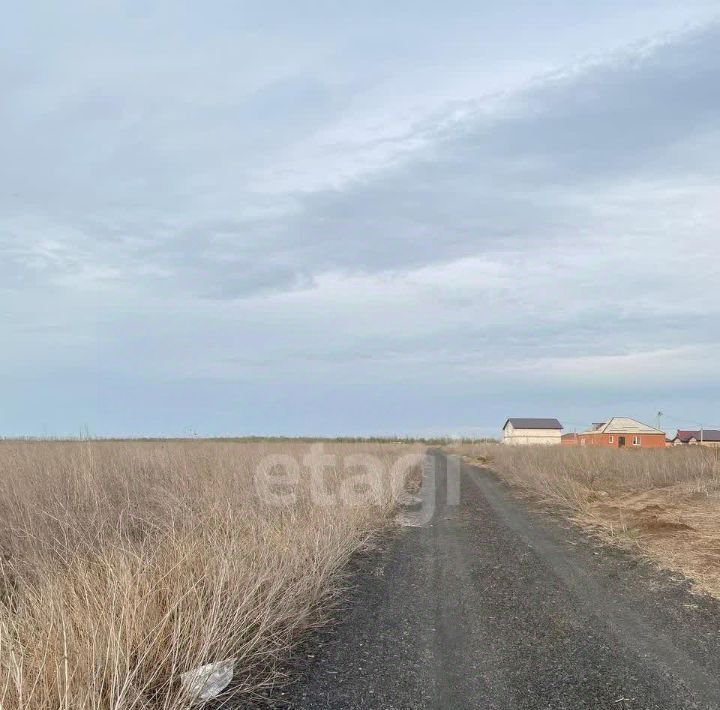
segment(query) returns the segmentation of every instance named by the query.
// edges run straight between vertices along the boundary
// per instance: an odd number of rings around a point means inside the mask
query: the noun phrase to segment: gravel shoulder
[[[428,469],[434,470],[435,512],[431,520],[421,527],[406,527],[385,541],[379,553],[363,561],[334,624],[311,638],[294,657],[297,681],[269,700],[276,708],[416,710],[420,708],[561,709],[600,708],[658,710],[720,708],[720,606],[712,599],[690,594],[688,581],[662,573],[623,551],[602,547],[563,523],[518,501],[489,471],[465,464],[460,467],[460,504],[448,506],[448,456],[438,451],[430,453]]]

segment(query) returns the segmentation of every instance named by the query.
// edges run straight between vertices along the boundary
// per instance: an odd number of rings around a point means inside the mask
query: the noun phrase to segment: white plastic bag
[[[209,664],[196,668],[181,674],[181,683],[188,692],[193,701],[207,701],[219,695],[230,683],[233,677],[233,671],[235,659],[231,658],[223,661]]]

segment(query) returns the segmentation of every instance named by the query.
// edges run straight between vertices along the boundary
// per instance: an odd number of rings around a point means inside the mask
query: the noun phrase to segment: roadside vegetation
[[[205,664],[234,659],[234,679],[227,693],[250,699],[268,685],[283,681],[282,668],[289,649],[310,629],[322,622],[342,584],[347,562],[388,526],[404,487],[409,464],[387,474],[400,456],[424,450],[422,446],[387,444],[326,444],[321,455],[337,455],[336,463],[316,465],[305,458],[311,450],[307,442],[241,443],[193,441],[153,442],[0,442],[0,710],[130,710],[189,707],[195,701],[180,675]],[[360,479],[364,461],[373,472]]]
[[[514,487],[537,500],[563,510],[574,521],[608,542],[637,550],[664,568],[682,572],[694,581],[697,589],[720,597],[720,451],[697,446],[678,447],[661,450],[622,451],[573,447],[518,447],[467,444],[453,449],[472,462],[489,466],[502,478]]]

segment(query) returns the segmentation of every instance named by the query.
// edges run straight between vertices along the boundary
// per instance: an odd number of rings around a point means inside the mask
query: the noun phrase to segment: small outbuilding
[[[560,445],[563,427],[557,419],[551,418],[508,418],[503,428],[502,444],[513,445]]]
[[[563,434],[561,437],[561,444],[564,446],[576,446],[578,443],[578,433],[572,433]]]

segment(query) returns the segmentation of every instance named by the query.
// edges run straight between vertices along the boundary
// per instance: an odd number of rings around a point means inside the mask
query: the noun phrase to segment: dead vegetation
[[[696,588],[720,597],[720,458],[719,451],[700,447],[679,447],[665,450],[625,451],[561,447],[513,447],[498,445],[494,446],[465,446],[458,451],[475,463],[488,465],[510,484],[544,503],[561,508],[576,522],[608,542],[635,549],[665,568],[682,572],[694,581]]]
[[[1,442],[0,451],[0,709],[4,710],[129,710],[188,707],[193,701],[179,680],[182,673],[202,665],[234,658],[235,678],[230,692],[247,698],[280,679],[284,656],[304,631],[321,622],[351,556],[370,543],[377,532],[387,525],[408,467],[389,469],[401,454],[423,449],[397,445],[363,444],[326,445],[323,453],[357,457],[336,460],[306,459],[310,444],[194,442]]]

